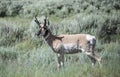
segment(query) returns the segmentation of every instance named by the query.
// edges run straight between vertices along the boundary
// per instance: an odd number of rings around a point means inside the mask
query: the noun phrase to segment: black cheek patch
[[[46,30],[44,35],[42,36],[46,37],[48,35],[49,31],[47,30]]]

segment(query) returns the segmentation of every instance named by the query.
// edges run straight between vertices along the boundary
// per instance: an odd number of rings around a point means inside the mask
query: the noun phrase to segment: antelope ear
[[[34,20],[37,24],[39,27],[40,28],[41,28],[40,24],[41,24],[38,20],[36,16],[35,15],[35,20]]]

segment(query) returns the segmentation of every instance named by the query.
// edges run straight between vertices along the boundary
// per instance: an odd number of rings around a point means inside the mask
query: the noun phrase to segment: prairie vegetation
[[[10,0],[0,0],[0,77],[120,77],[120,67],[119,69],[120,61],[120,1],[118,0],[63,0]],[[57,35],[65,33],[67,34],[86,33],[91,34],[96,36],[97,40],[96,53],[98,53],[102,58],[102,66],[101,69],[97,63],[95,66],[96,67],[92,67],[90,60],[83,54],[65,55],[65,67],[58,70],[56,65],[57,61],[56,59],[56,55],[44,41],[41,37],[39,37],[35,36],[35,34],[38,29],[36,24],[34,21],[34,16],[36,15],[38,16],[40,21],[43,22],[43,16],[46,15],[49,17],[50,23],[50,28],[53,33],[53,34]]]

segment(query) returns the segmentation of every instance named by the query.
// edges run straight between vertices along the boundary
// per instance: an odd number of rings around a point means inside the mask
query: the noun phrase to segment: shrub
[[[15,41],[21,41],[23,39],[24,33],[24,28],[15,27],[15,24],[12,24],[8,22],[4,21],[5,22],[0,22],[0,36],[3,38],[0,38],[0,46],[8,46],[13,45],[17,42]]]
[[[3,48],[5,47],[0,47],[0,57],[3,61],[6,60],[13,60],[17,59],[18,55],[18,51],[17,53],[15,49],[10,47],[6,48],[7,47]]]
[[[115,35],[119,37],[119,33],[120,34],[118,30],[120,29],[119,26],[120,21],[118,20],[120,20],[118,15],[113,15],[115,16],[111,16],[107,18],[99,30],[98,37],[104,42],[106,42],[110,43],[111,41],[115,41],[118,39],[116,38],[113,39],[112,36]]]
[[[40,1],[36,0],[32,1],[31,0],[23,1],[7,0],[5,0],[0,2],[1,6],[0,7],[1,11],[0,9],[0,15],[1,17],[6,16],[14,16],[19,15],[23,17],[33,17],[35,15],[46,15],[44,14],[50,15],[54,15],[58,17],[64,18],[72,14],[77,14],[82,12],[93,13],[97,11],[97,12],[99,11],[103,11],[107,13],[111,13],[113,9],[114,10],[118,10],[120,9],[119,2],[118,0],[113,1],[113,0],[104,1],[96,0],[97,1],[89,0],[73,0],[69,1],[65,0],[50,0]]]
[[[14,16],[19,15],[20,10],[22,10],[23,3],[20,1],[11,1],[9,6],[7,6],[7,10],[6,15],[10,16]]]
[[[20,10],[22,10],[23,2],[19,1],[11,0],[13,1],[9,0],[3,0],[5,1],[0,1],[0,17],[9,16],[14,16],[19,15]]]

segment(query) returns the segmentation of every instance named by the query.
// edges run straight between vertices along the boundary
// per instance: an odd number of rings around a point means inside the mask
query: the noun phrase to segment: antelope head
[[[48,22],[47,15],[44,20],[44,23],[40,23],[37,18],[38,17],[35,17],[35,21],[37,24],[39,28],[38,32],[37,33],[36,32],[37,36],[41,36],[45,37],[50,33],[51,33],[47,25],[49,25],[49,20]]]

